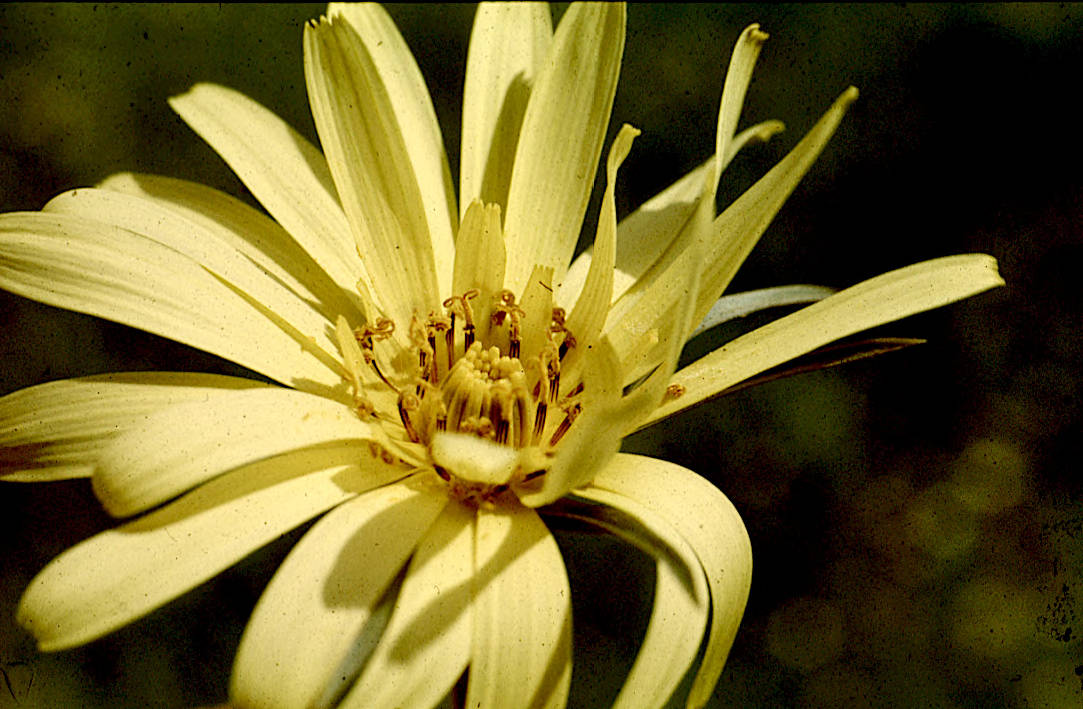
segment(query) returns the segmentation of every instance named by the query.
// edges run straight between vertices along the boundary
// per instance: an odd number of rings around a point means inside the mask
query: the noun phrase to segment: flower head
[[[1000,285],[993,259],[980,255],[948,257],[892,272],[837,293],[784,288],[721,298],[740,264],[827,141],[857,92],[849,88],[784,159],[720,215],[715,208],[718,177],[739,149],[782,129],[774,120],[736,132],[745,90],[765,35],[754,25],[741,34],[725,81],[714,156],[617,224],[614,185],[638,131],[624,125],[606,154],[604,193],[592,250],[572,260],[608,125],[623,47],[625,8],[606,3],[572,5],[553,32],[547,7],[515,3],[482,5],[474,22],[464,91],[462,169],[456,198],[438,123],[418,68],[390,19],[378,6],[336,6],[304,29],[305,75],[322,152],[252,100],[223,87],[201,84],[170,102],[181,117],[225,159],[272,218],[210,188],[164,177],[124,174],[56,197],[41,212],[0,215],[0,286],[24,296],[142,328],[231,359],[278,383],[183,373],[118,374],[48,383],[0,399],[6,481],[88,476],[105,507],[117,517],[139,516],[62,554],[36,577],[21,602],[20,619],[46,650],[94,640],[175,598],[293,527],[320,516],[288,556],[258,603],[238,651],[231,687],[232,701],[245,706],[427,706],[438,702],[468,669],[469,706],[563,706],[571,677],[571,592],[558,548],[543,518],[598,527],[650,552],[658,570],[651,623],[618,704],[663,705],[706,643],[688,704],[703,705],[721,672],[747,597],[751,568],[750,544],[739,516],[723,494],[688,469],[618,452],[621,437],[839,338]],[[734,309],[817,300],[676,372],[677,358],[688,337]]]

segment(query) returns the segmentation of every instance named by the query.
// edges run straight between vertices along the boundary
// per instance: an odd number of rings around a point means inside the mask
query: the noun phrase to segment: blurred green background
[[[778,117],[788,132],[738,158],[724,177],[721,200],[730,200],[779,159],[848,84],[863,92],[830,146],[774,223],[734,284],[735,290],[796,282],[844,286],[920,259],[981,250],[999,258],[1008,288],[883,328],[878,334],[929,338],[929,344],[852,366],[776,382],[706,404],[626,441],[626,449],[670,459],[707,476],[735,502],[749,528],[756,566],[748,612],[712,706],[1076,707],[1083,704],[1081,443],[1080,400],[1083,246],[1083,177],[1077,100],[1083,63],[1083,5],[692,5],[630,6],[625,58],[610,134],[625,121],[644,130],[621,174],[618,207],[624,214],[710,154],[721,83],[734,39],[752,21],[771,33],[748,96],[743,125]],[[314,140],[302,74],[301,27],[322,5],[84,5],[0,5],[0,211],[39,209],[52,195],[128,169],[202,181],[252,201],[221,161],[168,108],[164,99],[201,80],[226,84],[259,100]],[[223,702],[232,654],[252,605],[296,533],[141,622],[79,650],[41,656],[12,618],[21,589],[53,555],[111,524],[83,482],[0,488],[0,707],[176,707]],[[186,369],[241,373],[221,360],[133,330],[0,294],[0,394],[51,379],[117,370]],[[635,554],[616,570],[603,543],[563,536],[576,596],[577,660],[572,706],[602,706],[612,697],[633,655],[651,592]],[[462,79],[472,6],[390,6],[429,83],[456,171]],[[688,347],[689,356],[777,315],[744,320]]]

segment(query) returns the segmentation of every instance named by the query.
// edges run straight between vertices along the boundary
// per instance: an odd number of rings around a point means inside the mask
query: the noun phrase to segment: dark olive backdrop
[[[926,337],[930,344],[876,360],[774,383],[710,403],[627,441],[626,448],[679,462],[708,477],[734,500],[751,533],[756,566],[749,608],[713,706],[1079,706],[1083,684],[1079,607],[1083,522],[1079,465],[1083,180],[1077,99],[1083,59],[1083,6],[822,5],[719,6],[630,6],[627,48],[610,134],[624,121],[644,130],[621,174],[618,204],[623,215],[711,153],[718,97],[732,45],[742,27],[757,20],[770,34],[749,93],[743,125],[778,117],[789,129],[770,144],[746,151],[725,174],[722,199],[729,201],[782,156],[851,82],[863,92],[830,146],[767,233],[734,285],[739,289],[805,281],[841,287],[920,259],[979,250],[999,257],[1008,288],[882,329],[881,334]],[[216,155],[172,114],[164,100],[200,80],[223,83],[253,96],[315,140],[302,74],[301,28],[322,6],[111,6],[86,4],[0,6],[0,210],[38,209],[56,193],[129,169],[195,179],[252,200]],[[12,618],[21,589],[50,557],[109,524],[84,482],[0,487],[0,706],[175,707],[223,701],[230,660],[251,606],[296,533],[141,622],[79,650],[40,656]],[[116,370],[179,369],[241,373],[218,359],[140,332],[0,294],[0,393],[58,378]],[[632,658],[651,592],[640,557],[612,560],[609,549],[591,540],[565,536],[576,597],[577,657],[573,706],[606,705]],[[462,80],[472,6],[389,7],[428,79],[456,170]],[[691,356],[763,321],[755,316],[688,347]]]

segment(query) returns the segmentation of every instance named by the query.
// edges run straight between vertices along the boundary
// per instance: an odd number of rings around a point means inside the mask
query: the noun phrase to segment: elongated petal
[[[456,245],[453,293],[460,296],[473,288],[479,290],[480,298],[474,307],[478,310],[475,321],[487,331],[492,299],[503,287],[506,257],[500,221],[500,207],[495,204],[484,205],[479,201],[474,201],[466,209],[461,224]]]
[[[34,300],[130,325],[216,354],[294,387],[316,391],[339,385],[342,377],[300,344],[297,338],[265,313],[198,264],[174,250],[132,232],[64,214],[12,213],[0,216],[0,287]]]
[[[570,589],[560,552],[553,537],[534,511],[520,508],[490,510],[478,509],[476,533],[474,587],[474,632],[466,706],[491,709],[564,706],[570,681],[571,665],[571,618]]]
[[[344,17],[354,28],[370,56],[374,67],[386,89],[391,108],[405,139],[405,145],[420,193],[437,271],[438,293],[446,294],[451,285],[451,267],[454,257],[453,233],[459,216],[455,204],[455,194],[442,135],[428,90],[413,56],[391,18],[378,3],[330,3],[327,15]]]
[[[118,173],[99,183],[100,188],[150,200],[211,232],[220,240],[281,282],[284,286],[308,301],[331,322],[340,314],[348,315],[354,320],[361,320],[360,302],[351,282],[347,290],[337,283],[289,232],[264,214],[231,196],[212,188],[194,182],[150,174]]]
[[[720,297],[689,337],[693,337],[722,323],[763,310],[778,307],[815,302],[835,293],[836,289],[823,286],[809,285],[787,285],[736,293]]]
[[[525,2],[494,2],[479,4],[470,39],[463,94],[460,184],[460,208],[464,213],[471,200],[479,199],[486,203],[506,205],[521,126],[533,85],[547,55],[552,37],[552,20],[547,3]]]
[[[671,524],[636,500],[611,491],[589,486],[547,508],[546,513],[566,516],[599,527],[636,546],[654,558],[656,563],[656,581],[651,619],[634,664],[614,705],[622,709],[641,707],[648,709],[664,706],[695,659],[701,646],[710,608],[710,599],[703,570],[695,552]]]
[[[626,293],[649,269],[671,245],[689,219],[702,193],[706,169],[715,161],[713,156],[647,201],[618,224],[613,298],[614,302]],[[569,308],[583,287],[592,257],[591,250],[586,250],[574,261],[557,293],[557,303]],[[722,163],[723,170],[742,148],[753,142],[765,142],[785,128],[781,122],[772,120],[755,125],[741,132],[729,144],[729,151]]]
[[[339,707],[343,709],[375,707],[433,707],[446,695],[465,669],[470,657],[473,627],[471,582],[474,566],[474,516],[471,510],[459,504],[449,504],[421,541],[413,556],[387,628],[361,676]]]
[[[334,509],[309,530],[284,561],[258,602],[240,643],[233,670],[230,692],[233,703],[243,707],[305,708],[313,706],[332,706],[357,674],[350,657],[377,605],[447,501],[446,496],[433,493],[424,482],[411,478],[400,483],[374,490]]]
[[[623,309],[618,306],[628,304],[624,297],[610,312],[605,332],[616,352],[624,373],[623,385],[629,385],[652,371],[657,374],[660,363],[665,368],[674,368],[687,335],[692,329],[692,317],[700,287],[703,263],[702,244],[689,238],[668,262],[660,276],[638,283],[644,288],[638,293],[640,305]],[[707,208],[701,204],[697,214],[692,215],[689,220],[706,221]],[[655,309],[660,302],[670,304],[663,314]]]
[[[624,43],[625,7],[617,3],[583,3],[570,6],[558,26],[547,59],[530,96],[516,153],[503,230],[508,247],[507,287],[520,294],[535,264],[554,268],[554,279],[559,283],[566,272],[582,223],[609,120]]]
[[[18,621],[37,637],[40,649],[50,651],[73,647],[90,641],[135,620],[207,580],[281,534],[362,491],[402,474],[400,469],[390,469],[368,456],[365,447],[349,446],[293,454],[250,465],[208,483],[179,500],[130,523],[98,535],[57,556],[31,583],[20,602]]]
[[[405,327],[414,312],[424,313],[440,304],[433,249],[419,186],[392,101],[372,55],[348,21],[325,19],[305,27],[305,71],[313,117],[358,250],[367,265],[370,292],[388,317]]]
[[[516,493],[523,504],[532,507],[540,507],[555,501],[572,489],[587,483],[593,476],[619,449],[621,439],[631,420],[626,411],[627,402],[621,402],[621,372],[620,364],[608,342],[603,339],[598,341],[584,357],[583,372],[583,414],[578,417],[561,441],[545,475],[527,481],[516,487]]]
[[[625,124],[614,141],[607,160],[607,183],[602,202],[594,245],[594,253],[584,287],[567,320],[567,326],[579,343],[579,347],[573,352],[573,356],[594,341],[604,325],[612,297],[617,229],[615,190],[619,167],[630,152],[634,138],[641,134],[638,130]]]
[[[646,426],[705,399],[747,378],[833,341],[864,330],[968,297],[1003,284],[994,259],[981,253],[946,257],[919,263],[881,275],[844,290],[732,341],[673,375],[672,383],[683,388],[683,395],[660,405],[640,426]]]
[[[671,247],[613,307],[605,328],[624,363],[624,353],[636,345],[635,339],[646,323],[667,321],[678,297],[682,297],[679,272],[671,268],[672,262],[680,257],[680,251],[695,242],[702,251],[703,266],[699,292],[686,337],[706,315],[784,202],[824,147],[850,104],[856,99],[857,91],[853,87],[840,97],[825,115],[788,155],[710,224],[688,225]],[[705,208],[713,215],[713,204],[700,201],[702,214]],[[629,321],[643,324],[630,327]],[[711,178],[705,172],[705,184]]]
[[[682,277],[656,281],[681,289],[686,297],[675,299],[675,306],[666,320],[654,327],[630,317],[623,322],[628,328],[640,328],[637,337],[625,336],[624,342],[635,344],[622,353],[615,350],[607,336],[595,340],[583,359],[583,411],[560,443],[545,475],[524,482],[515,492],[527,506],[537,507],[554,501],[570,490],[587,484],[619,448],[621,438],[640,420],[648,416],[662,398],[679,358],[698,287],[700,263],[697,248],[686,249],[669,267],[681,273]],[[635,387],[625,395],[622,390],[634,383]]]
[[[760,30],[759,25],[753,24],[746,28],[740,35],[733,51],[724,82],[716,130],[715,160],[718,161],[714,184],[710,186],[705,197],[713,204],[716,196],[717,180],[724,169],[726,158],[730,151],[740,117],[747,89],[751,81],[753,70],[764,42],[768,39],[768,35]]]
[[[203,400],[181,403],[150,415],[110,441],[101,451],[93,479],[94,491],[111,515],[126,516],[148,509],[226,471],[289,451],[327,443],[370,441],[379,438],[379,429],[361,421],[350,408],[338,402],[296,391],[278,388],[209,392]]]
[[[219,154],[278,223],[282,225],[343,290],[350,290],[364,271],[323,155],[288,125],[264,107],[236,91],[212,84],[198,84],[187,92],[169,100],[174,111]]]
[[[697,555],[706,574],[712,604],[710,628],[701,666],[692,684],[687,707],[701,707],[706,703],[718,679],[735,636],[749,592],[752,566],[751,545],[740,516],[726,497],[706,480],[681,466],[645,457],[622,454],[595,478],[592,486],[615,492],[637,501],[669,523],[688,543]]]
[[[298,346],[316,345],[330,368],[337,368],[331,353],[335,352],[334,341],[328,337],[330,321],[299,294],[291,290],[246,258],[213,230],[209,230],[177,213],[164,208],[152,201],[114,191],[84,188],[66,192],[52,199],[44,208],[45,212],[73,215],[117,227],[144,236],[185,256],[209,271],[283,322],[288,324],[287,331],[297,333]]]
[[[666,250],[689,219],[701,194],[705,172],[713,158],[689,172],[646,202],[618,224],[613,297],[614,301],[626,292]],[[569,308],[583,287],[593,259],[592,250],[582,252],[572,264],[558,292],[558,303]]]
[[[803,139],[774,167],[714,220],[711,247],[705,255],[710,257],[705,265],[699,298],[694,316],[695,323],[701,321],[715,301],[724,290],[781,207],[827,144],[848,108],[858,98],[857,88],[849,87],[835,102]]]
[[[181,403],[201,400],[217,391],[269,387],[259,382],[239,378],[193,373],[146,372],[102,375],[51,382],[18,391],[0,399],[0,474],[4,481],[42,482],[67,478],[90,476],[101,452],[116,435],[140,422],[155,411]]]

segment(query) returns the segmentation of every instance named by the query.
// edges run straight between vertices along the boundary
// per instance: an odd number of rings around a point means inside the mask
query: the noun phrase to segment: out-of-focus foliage
[[[770,34],[746,103],[746,124],[777,117],[791,130],[739,157],[724,180],[720,200],[732,199],[784,153],[840,91],[852,82],[863,92],[831,145],[738,277],[737,289],[806,281],[841,287],[904,264],[951,253],[983,251],[998,257],[1008,288],[885,328],[882,334],[926,337],[930,344],[840,369],[779,381],[702,406],[631,439],[627,447],[681,463],[712,479],[738,506],[752,535],[756,569],[747,617],[715,698],[717,706],[1078,706],[1083,699],[1083,509],[1079,474],[1083,311],[1083,150],[1074,103],[1083,62],[1083,7],[1070,5],[922,6],[859,5],[632,6],[625,59],[612,126],[630,122],[644,131],[621,174],[618,208],[626,212],[708,155],[728,51],[742,27],[757,20]],[[223,83],[253,96],[313,138],[301,66],[301,25],[323,6],[118,6],[72,4],[0,6],[0,210],[37,209],[52,195],[123,169],[196,179],[249,199],[227,168],[169,111],[164,99],[201,80]],[[150,618],[80,650],[42,656],[12,620],[18,596],[33,574],[59,551],[109,524],[84,482],[3,487],[0,520],[0,706],[185,706],[222,701],[233,651],[252,604],[289,543],[277,544]],[[214,358],[138,332],[0,294],[0,392],[66,376],[130,369],[239,370]],[[633,656],[651,591],[638,556],[614,568],[612,548],[569,535],[560,539],[575,563],[577,658],[574,705],[593,708],[610,700]],[[473,9],[456,5],[390,7],[428,79],[456,169],[462,74]],[[688,345],[689,358],[758,322],[754,316]]]

